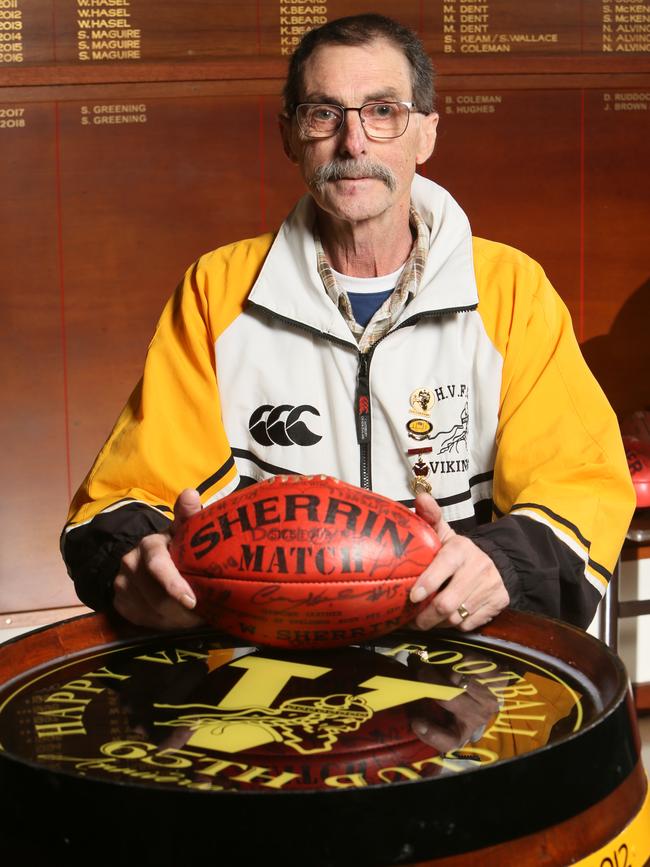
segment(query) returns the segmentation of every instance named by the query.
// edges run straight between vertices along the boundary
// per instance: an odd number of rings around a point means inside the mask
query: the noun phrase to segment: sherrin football
[[[184,522],[171,541],[170,552],[175,564],[197,595],[197,612],[210,624],[252,643],[289,648],[311,648],[343,646],[379,637],[409,622],[425,603],[413,605],[408,594],[415,580],[436,555],[441,546],[435,530],[406,507],[386,497],[326,476],[279,476],[242,489],[210,505]]]

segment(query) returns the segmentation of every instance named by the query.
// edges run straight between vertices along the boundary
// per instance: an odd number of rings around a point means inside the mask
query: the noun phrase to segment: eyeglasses
[[[300,130],[305,137],[311,139],[327,138],[336,135],[343,125],[347,111],[357,111],[367,137],[379,139],[390,139],[400,137],[407,129],[411,112],[427,114],[414,108],[414,102],[369,102],[359,107],[345,107],[335,104],[301,103],[296,106],[295,115]]]

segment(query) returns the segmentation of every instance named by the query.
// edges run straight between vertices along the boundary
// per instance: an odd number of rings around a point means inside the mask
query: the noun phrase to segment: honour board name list
[[[442,50],[444,54],[500,54],[533,52],[544,53],[582,53],[587,51],[641,53],[650,52],[650,3],[646,0],[642,2],[618,3],[604,2],[587,4],[581,9],[571,4],[564,4],[560,12],[549,4],[543,7],[538,3],[521,4],[518,8],[501,2],[467,3],[457,0],[446,0],[441,4],[442,14],[440,28],[442,35]]]
[[[143,103],[132,104],[124,103],[111,104],[82,105],[80,109],[80,122],[82,126],[111,126],[129,124],[142,124],[147,122],[147,105]]]
[[[132,61],[141,59],[141,30],[132,26],[129,0],[77,0],[77,35],[78,57],[80,61],[96,60],[105,61]]]
[[[442,30],[443,34],[443,51],[448,54],[459,53],[509,53],[515,50],[535,48],[547,49],[561,41],[558,31],[544,31],[528,29],[519,31],[495,29],[492,19],[492,3],[463,3],[453,0],[442,4],[443,18]],[[521,27],[526,27],[527,22],[521,21]]]
[[[281,58],[291,55],[304,33],[338,17],[367,11],[367,6],[355,0],[345,5],[339,0],[310,3],[303,0],[279,0],[262,4],[255,0],[170,3],[163,0],[15,0],[0,0],[0,65],[111,64],[164,61],[177,63],[238,57]],[[445,0],[431,5],[411,1],[397,13],[398,19],[418,32],[435,63],[438,57],[497,58],[503,55],[596,55],[603,59],[616,54],[636,55],[650,52],[650,0],[622,3],[599,0],[573,0],[550,4],[544,0],[530,0],[525,5],[511,0],[486,0],[480,3]],[[396,15],[388,0],[377,0],[373,8],[381,14]]]
[[[650,4],[646,2],[640,3],[603,3],[602,26],[602,52],[620,52],[641,53],[650,51]]]
[[[328,22],[328,7],[326,2],[319,4],[310,4],[302,2],[293,2],[285,0],[280,5],[280,54],[285,55],[291,55],[297,46],[305,32]]]

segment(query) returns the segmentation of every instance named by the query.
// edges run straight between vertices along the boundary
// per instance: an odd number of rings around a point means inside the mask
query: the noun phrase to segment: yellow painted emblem
[[[406,425],[409,436],[416,439],[422,439],[427,437],[427,435],[431,433],[433,429],[432,423],[426,419],[419,418],[415,418],[408,421]]]
[[[179,712],[172,720],[155,722],[156,726],[181,727],[192,732],[187,745],[232,754],[275,742],[283,744],[305,755],[330,751],[341,734],[358,730],[375,712],[423,698],[447,701],[463,693],[458,687],[424,683],[383,676],[375,676],[358,685],[371,691],[356,695],[342,693],[319,697],[315,696],[301,697],[284,701],[276,708],[270,706],[292,676],[312,680],[331,670],[323,667],[259,657],[247,657],[233,662],[230,666],[245,669],[246,673],[218,705],[198,704],[183,705],[153,704],[157,710]]]

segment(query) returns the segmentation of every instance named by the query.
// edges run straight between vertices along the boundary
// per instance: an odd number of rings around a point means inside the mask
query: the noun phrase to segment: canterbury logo
[[[301,418],[306,413],[320,417],[319,411],[315,407],[308,405],[301,405],[294,407],[287,405],[281,405],[274,407],[270,405],[262,405],[253,412],[249,420],[249,430],[254,439],[260,444],[266,446],[276,445],[285,446],[297,445],[304,446],[314,445],[321,440],[322,436],[313,432]]]

